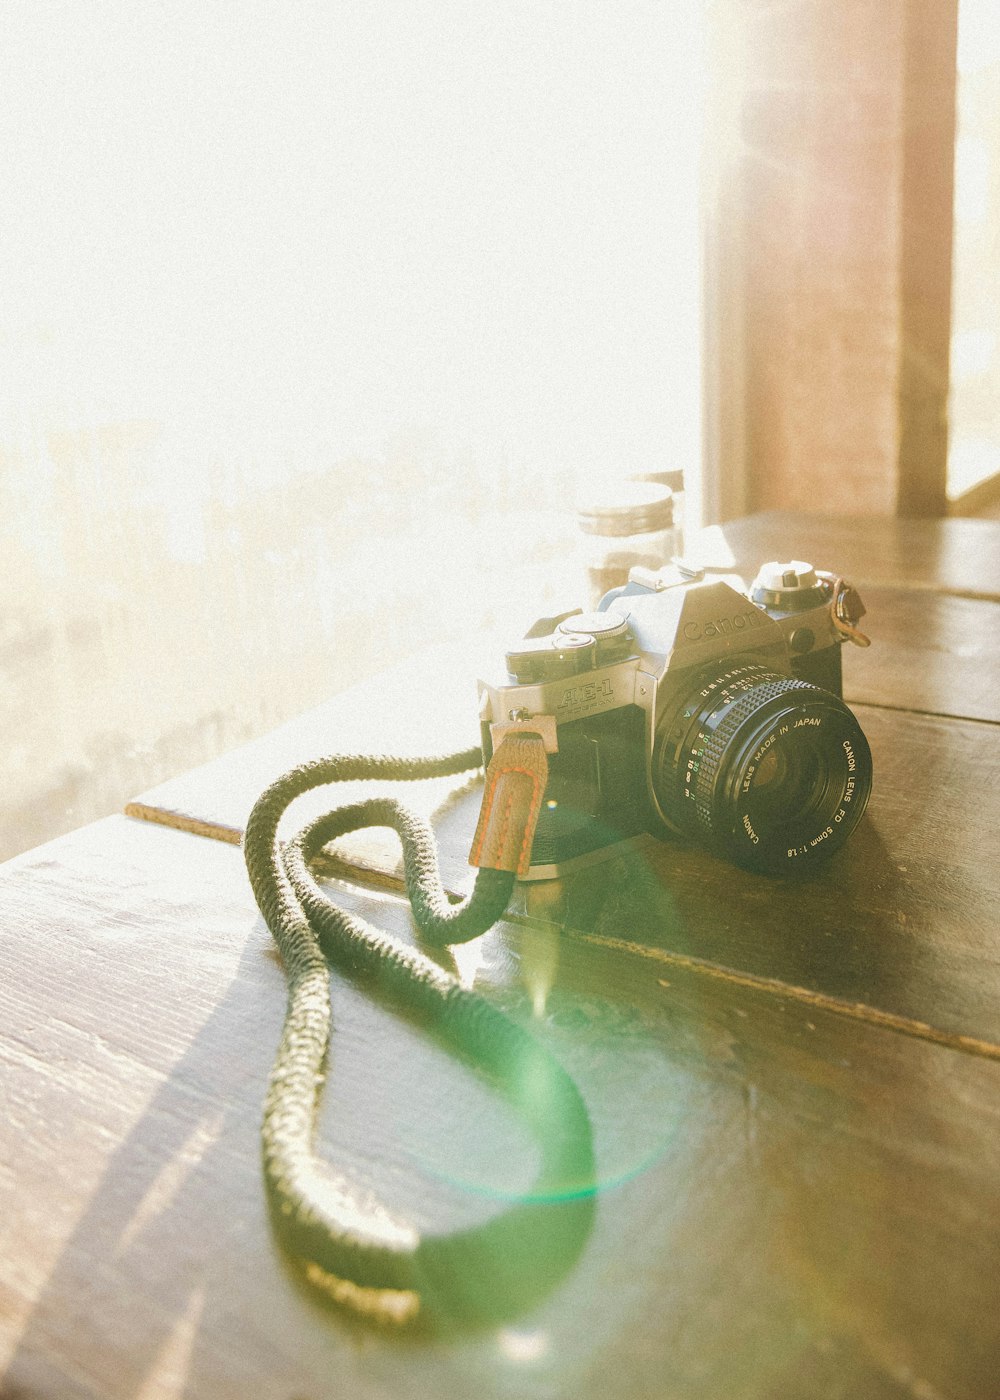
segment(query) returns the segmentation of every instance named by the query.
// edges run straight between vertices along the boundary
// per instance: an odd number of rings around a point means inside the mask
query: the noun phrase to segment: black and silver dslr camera
[[[634,567],[625,586],[608,592],[593,613],[576,612],[540,621],[506,656],[506,675],[480,684],[483,751],[487,762],[500,738],[513,727],[537,728],[547,734],[549,777],[531,850],[528,880],[552,878],[613,853],[616,847],[645,833],[693,837],[736,864],[771,874],[794,873],[842,845],[861,817],[871,792],[871,751],[858,722],[841,698],[841,644],[849,639],[868,644],[855,625],[865,610],[854,590],[835,577],[794,561],[764,564],[748,594],[679,563],[657,571]]]

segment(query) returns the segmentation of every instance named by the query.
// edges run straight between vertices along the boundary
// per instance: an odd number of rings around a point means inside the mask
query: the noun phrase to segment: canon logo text
[[[762,613],[754,607],[745,612],[709,621],[703,623],[692,621],[685,624],[683,630],[684,638],[689,641],[709,640],[721,636],[729,636],[760,625],[762,621]]]

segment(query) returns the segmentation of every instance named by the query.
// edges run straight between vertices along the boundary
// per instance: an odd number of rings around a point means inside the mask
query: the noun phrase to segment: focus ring
[[[712,794],[717,773],[732,738],[746,720],[760,711],[761,707],[770,701],[790,692],[806,690],[818,694],[822,694],[816,687],[807,682],[763,672],[759,682],[735,701],[716,729],[708,736],[701,754],[691,791],[699,824],[708,832],[713,832],[712,813]]]

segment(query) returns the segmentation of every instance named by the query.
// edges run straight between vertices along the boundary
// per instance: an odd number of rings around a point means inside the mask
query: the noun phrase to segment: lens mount
[[[868,743],[853,714],[838,697],[811,684],[773,672],[751,658],[734,658],[724,670],[700,671],[680,692],[659,723],[652,770],[653,793],[667,824],[710,845],[717,853],[749,869],[773,873],[793,873],[838,848],[855,827],[866,806],[871,790],[871,757]]]

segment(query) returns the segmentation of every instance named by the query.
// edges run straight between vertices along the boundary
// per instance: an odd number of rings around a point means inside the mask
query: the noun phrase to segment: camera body
[[[574,612],[538,621],[525,639],[506,652],[506,674],[480,682],[482,741],[485,759],[509,728],[536,728],[549,735],[549,777],[531,851],[527,880],[555,878],[604,857],[644,834],[691,836],[738,865],[771,874],[799,872],[842,844],[863,813],[871,788],[871,752],[856,719],[842,701],[841,647],[864,609],[853,590],[801,561],[764,564],[748,594],[731,579],[711,579],[680,562],[657,571],[633,568],[628,584],[607,594],[593,613]]]

